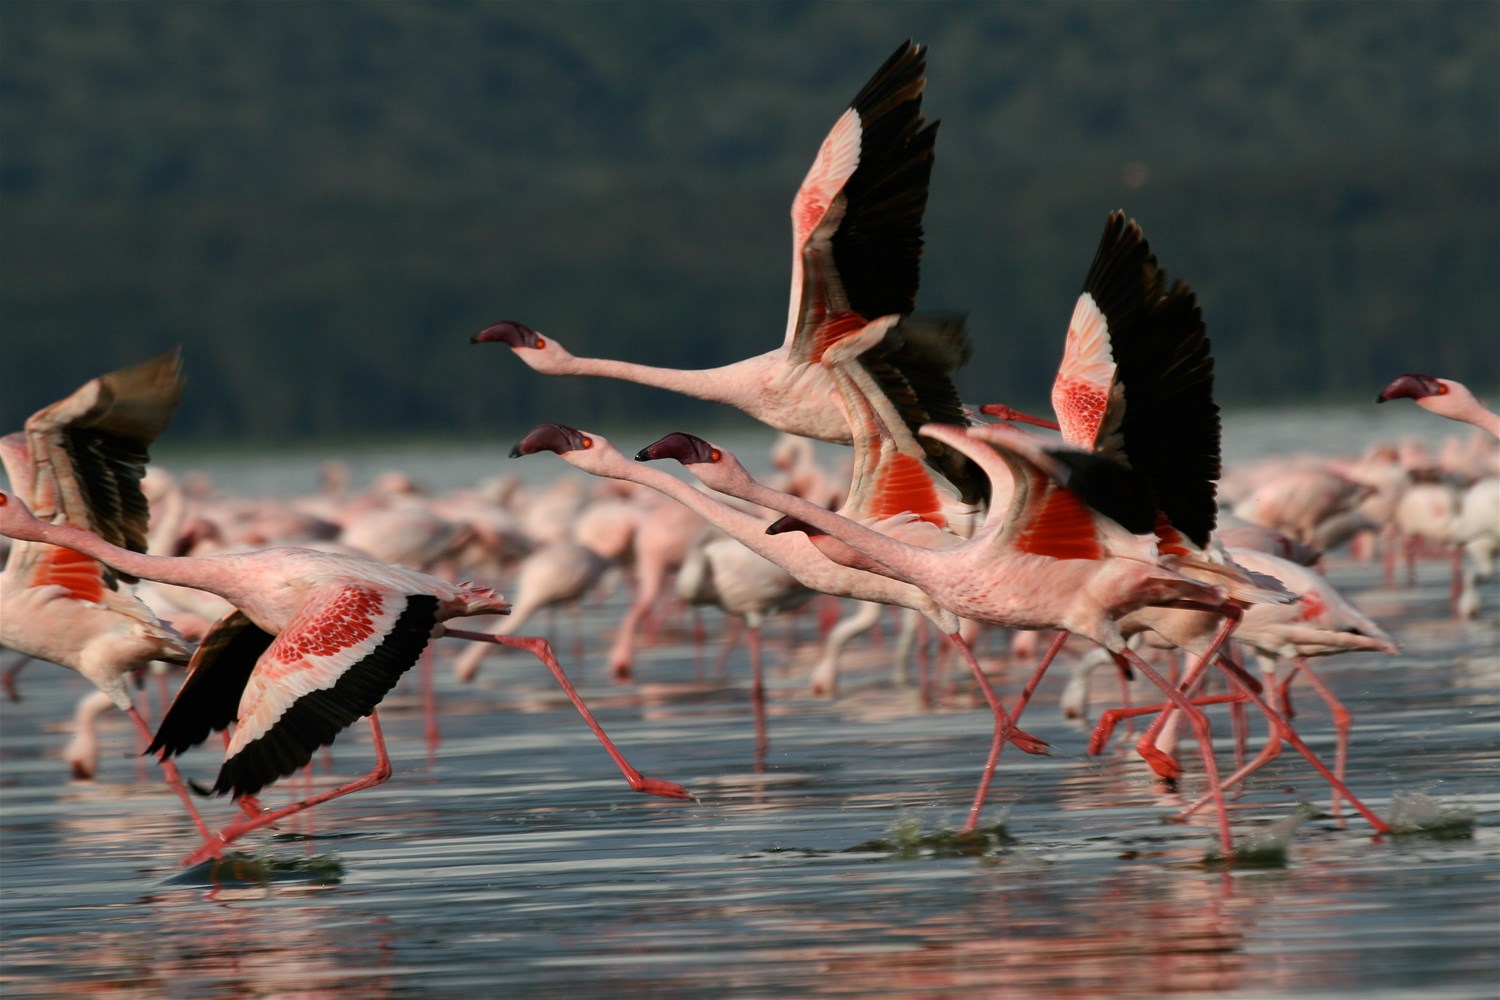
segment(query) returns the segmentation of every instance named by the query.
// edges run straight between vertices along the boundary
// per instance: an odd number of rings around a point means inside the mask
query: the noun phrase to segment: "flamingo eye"
[[[1444,395],[1449,393],[1449,385],[1440,383],[1438,387],[1437,394]]]
[[[4,506],[8,504],[9,498],[6,494],[0,492],[0,506]]]
[[[584,449],[592,448],[593,444],[592,438],[584,437],[581,442]]]
[[[716,463],[722,460],[722,453],[717,449],[713,449],[710,453],[711,461]]]
[[[546,347],[546,343],[545,339],[538,335],[535,338],[534,348],[541,349]]]

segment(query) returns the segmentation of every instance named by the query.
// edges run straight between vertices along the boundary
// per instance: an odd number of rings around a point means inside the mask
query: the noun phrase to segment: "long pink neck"
[[[1453,418],[1469,423],[1486,431],[1497,438],[1500,438],[1500,414],[1488,410],[1475,398],[1471,396],[1455,413]]]
[[[895,578],[919,586],[918,576],[932,555],[930,551],[889,537],[835,512],[829,511],[804,499],[769,488],[745,474],[718,488],[733,495],[798,518],[816,527],[869,557]]]
[[[738,372],[735,365],[699,370],[679,370],[610,359],[574,357],[562,367],[563,374],[605,377],[668,390],[696,398],[738,406],[748,398],[747,394],[752,391],[751,383]]]
[[[1468,423],[1500,438],[1500,415],[1486,409],[1468,387],[1456,382],[1441,379],[1449,390],[1446,394],[1434,394],[1417,399],[1417,404],[1428,411],[1453,420]]]
[[[224,572],[210,561],[201,558],[157,556],[134,552],[115,545],[89,532],[65,525],[36,521],[28,536],[33,540],[74,550],[95,559],[116,571],[144,579],[207,591],[232,600],[223,590]]]
[[[787,536],[765,534],[766,523],[694,488],[687,483],[661,470],[627,460],[616,452],[600,470],[604,475],[649,487],[679,502],[762,557],[779,564],[797,542]]]

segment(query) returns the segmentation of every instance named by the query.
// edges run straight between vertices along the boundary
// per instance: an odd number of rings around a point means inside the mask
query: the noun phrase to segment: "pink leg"
[[[1254,702],[1271,723],[1277,736],[1289,743],[1327,780],[1337,793],[1341,795],[1381,834],[1390,833],[1390,827],[1370,810],[1356,797],[1349,790],[1343,781],[1333,774],[1306,745],[1285,718],[1276,712],[1238,676],[1229,672],[1231,683],[1240,688],[1250,700]],[[1196,802],[1189,810],[1184,812],[1184,816],[1199,806]]]
[[[31,658],[27,656],[22,655],[8,667],[0,677],[0,688],[2,688],[7,699],[14,703],[18,703],[22,700],[15,685],[16,680],[19,674]]]
[[[601,744],[623,774],[632,790],[670,798],[695,799],[683,786],[659,779],[647,779],[630,764],[609,738],[566,676],[548,643],[544,639],[503,636],[445,628],[443,634],[449,636],[527,650],[547,666]]]
[[[1181,765],[1173,758],[1156,747],[1156,741],[1174,710],[1174,705],[1168,704],[1135,744],[1138,754],[1147,761],[1155,773],[1166,780],[1174,780],[1181,776]],[[1182,680],[1180,690],[1185,694],[1193,689],[1206,669],[1207,657],[1196,659]]]
[[[1014,716],[1008,716],[972,651],[958,632],[948,635],[950,642],[966,660],[989,704],[994,717],[995,725],[990,751],[983,769],[967,821],[960,832],[968,832],[976,829],[1003,745],[1009,740],[1024,752],[1042,754],[1050,752],[1047,743],[1015,729],[1014,725],[1039,680],[1069,634],[1061,631],[1035,671],[1020,699]]]
[[[1030,415],[1016,410],[1004,404],[985,404],[980,408],[983,414],[994,417],[1001,421],[1026,423],[1053,430],[1059,430],[1058,422]]]
[[[159,758],[165,780],[182,802],[195,826],[206,841],[211,835],[190,797],[177,767],[170,759]],[[136,726],[139,733],[146,738],[148,745],[154,737],[142,715],[132,706],[126,714]]]
[[[1315,673],[1303,658],[1299,663],[1303,673],[1321,696],[1329,708],[1336,733],[1336,751],[1334,771],[1335,776],[1342,782],[1345,774],[1347,759],[1348,741],[1352,718],[1348,710],[1333,694],[1321,677]],[[1332,794],[1331,805],[1331,813],[1336,818],[1342,819],[1339,790],[1335,787]]]
[[[754,771],[759,772],[764,771],[764,765],[769,743],[766,715],[765,690],[762,671],[760,633],[759,626],[749,626],[746,631],[746,636],[752,671],[751,698],[752,711],[756,736]]]
[[[1461,615],[1459,611],[1459,602],[1463,587],[1463,547],[1455,545],[1451,547],[1451,563],[1450,604],[1455,617],[1461,619]]]
[[[429,767],[434,763],[436,752],[441,742],[436,700],[434,654],[430,643],[422,652],[419,665],[422,694],[425,736]]]
[[[381,732],[376,712],[372,711],[369,717],[377,759],[375,768],[365,776],[326,792],[300,801],[280,809],[268,811],[226,827],[219,834],[208,837],[204,845],[184,859],[183,866],[189,866],[221,855],[226,847],[247,833],[272,824],[286,817],[330,800],[362,789],[380,784],[389,779],[392,769]]]
[[[1165,693],[1179,711],[1183,711],[1193,729],[1203,757],[1205,777],[1218,812],[1220,843],[1223,856],[1227,858],[1233,855],[1233,843],[1212,745],[1211,731],[1207,716],[1189,701],[1180,690],[1158,674],[1140,657],[1127,647],[1117,654]]]
[[[1108,710],[1102,713],[1089,742],[1087,752],[1091,755],[1099,755],[1107,745],[1115,727],[1121,719],[1128,719],[1145,715],[1165,713],[1176,708],[1168,702],[1137,707]],[[1222,704],[1231,704],[1243,700],[1239,694],[1223,694],[1210,696],[1191,698],[1192,704],[1199,706]],[[1152,739],[1154,745],[1155,735]]]
[[[1129,710],[1131,703],[1130,684],[1131,680],[1128,674],[1122,670],[1116,670],[1120,689],[1121,707]],[[1127,723],[1126,737],[1133,736],[1135,731],[1135,712],[1123,716]]]
[[[729,630],[718,658],[714,664],[713,675],[717,678],[725,677],[727,659],[745,629],[744,621],[737,617],[730,617],[729,622]]]

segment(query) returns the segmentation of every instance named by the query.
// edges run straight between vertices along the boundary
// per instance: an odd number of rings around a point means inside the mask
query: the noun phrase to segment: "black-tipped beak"
[[[765,534],[772,535],[794,532],[802,532],[810,537],[827,534],[820,529],[800,519],[790,515],[785,515],[768,525]]]
[[[1445,391],[1442,383],[1430,376],[1414,373],[1407,373],[1398,377],[1385,387],[1376,399],[1377,403],[1399,398],[1420,399],[1441,394]]]
[[[503,343],[513,348],[537,346],[538,336],[533,329],[523,324],[512,321],[502,321],[472,335],[469,342],[473,344],[494,342]]]
[[[587,435],[577,429],[556,423],[545,423],[536,427],[511,449],[510,456],[513,458],[545,451],[563,454],[571,451],[590,447],[591,443]]]

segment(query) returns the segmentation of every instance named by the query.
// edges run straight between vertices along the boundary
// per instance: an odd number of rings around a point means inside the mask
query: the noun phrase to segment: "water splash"
[[[924,833],[921,818],[904,813],[891,823],[884,837],[867,841],[846,849],[843,853],[873,853],[886,854],[893,860],[916,860],[930,858],[969,857],[987,857],[1000,855],[1015,840],[1008,833],[1003,822],[969,831],[942,828]]]
[[[1424,837],[1437,840],[1469,839],[1473,837],[1476,815],[1474,810],[1466,806],[1445,805],[1435,797],[1424,793],[1402,792],[1393,797],[1389,823],[1395,836]]]

